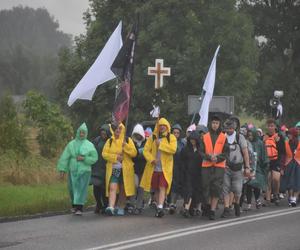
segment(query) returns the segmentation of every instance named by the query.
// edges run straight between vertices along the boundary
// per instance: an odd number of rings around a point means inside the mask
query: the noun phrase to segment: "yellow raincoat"
[[[155,166],[152,165],[151,162],[156,159],[157,154],[157,150],[161,150],[161,160],[163,173],[168,185],[167,193],[169,193],[171,188],[173,173],[173,156],[176,152],[177,146],[177,141],[174,135],[169,133],[171,130],[169,122],[165,118],[161,118],[158,123],[155,129],[153,134],[158,138],[158,125],[165,125],[167,128],[167,132],[163,136],[158,149],[155,140],[153,136],[149,137],[145,145],[143,154],[147,162],[141,181],[140,185],[144,190],[149,192],[151,188],[151,181]],[[168,139],[169,136],[169,141]]]
[[[123,152],[122,170],[124,187],[126,196],[130,196],[135,195],[135,185],[134,168],[134,164],[132,160],[137,154],[137,151],[131,138],[128,138],[128,143],[125,144]],[[117,140],[113,134],[112,138],[107,140],[104,146],[102,154],[103,158],[107,161],[106,166],[106,195],[108,198],[109,192],[109,185],[112,173],[112,165],[117,162],[117,155],[122,153],[122,146],[124,139],[125,128],[123,124],[121,124],[122,128],[122,132]]]

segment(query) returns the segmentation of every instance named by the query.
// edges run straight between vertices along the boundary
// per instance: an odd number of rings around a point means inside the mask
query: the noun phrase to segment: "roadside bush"
[[[0,104],[0,155],[8,151],[8,150],[12,150],[23,155],[28,153],[26,141],[26,131],[23,124],[18,117],[15,105],[11,96],[7,95],[1,99]]]
[[[37,137],[40,147],[40,151],[42,156],[49,158],[55,157],[62,149],[71,138],[73,134],[73,130],[70,122],[61,112],[58,106],[47,101],[44,96],[36,92],[30,91],[27,95],[24,105],[26,116],[34,122],[39,129],[39,132]]]

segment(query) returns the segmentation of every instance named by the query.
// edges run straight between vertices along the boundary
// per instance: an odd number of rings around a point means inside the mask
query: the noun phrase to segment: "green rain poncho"
[[[253,149],[257,154],[257,159],[256,174],[256,178],[250,181],[248,184],[254,187],[261,189],[262,191],[266,191],[267,187],[267,181],[269,165],[269,161],[264,144],[258,137],[257,130],[254,128],[250,130],[252,132],[253,136],[253,141],[251,141],[252,147],[253,145]]]
[[[66,172],[68,173],[68,186],[73,206],[74,205],[82,205],[86,202],[87,192],[91,174],[91,165],[95,163],[98,159],[98,155],[96,150],[94,146],[91,142],[87,140],[88,131],[87,127],[84,122],[78,129],[76,134],[76,138],[70,142],[68,144],[64,150],[58,162],[57,167],[59,171]],[[84,138],[80,138],[80,131],[83,131],[85,134]],[[76,161],[78,156],[81,156],[85,159],[81,161]]]

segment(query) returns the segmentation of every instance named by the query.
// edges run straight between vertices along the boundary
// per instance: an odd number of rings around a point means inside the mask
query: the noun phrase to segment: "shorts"
[[[202,191],[203,195],[204,203],[208,204],[209,198],[211,197],[220,198],[222,194],[222,190],[224,175],[224,168],[214,167],[202,167],[201,173]]]
[[[121,172],[119,175],[114,175],[113,172],[110,179],[110,183],[124,184],[123,183],[123,178],[122,169]]]
[[[168,186],[168,184],[164,176],[163,172],[153,172],[152,178],[151,181],[151,187],[153,190],[157,190],[161,187],[167,188]]]
[[[242,192],[244,176],[243,175],[243,170],[235,171],[230,170],[232,169],[227,168],[225,171],[223,185],[223,196],[226,196],[230,194],[230,192],[232,192],[237,196],[241,196]]]
[[[272,171],[280,172],[280,162],[277,160],[271,160],[269,164],[271,172]]]

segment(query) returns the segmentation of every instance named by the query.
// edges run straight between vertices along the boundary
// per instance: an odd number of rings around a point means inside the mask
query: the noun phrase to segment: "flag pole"
[[[206,92],[202,89],[201,95],[198,100],[199,102],[199,110],[200,110],[203,100],[205,93]],[[190,125],[191,125],[195,122],[196,114],[199,112],[195,111],[192,118]]]
[[[133,43],[130,57],[130,61],[132,61],[132,71],[130,83],[130,87],[129,102],[128,114],[126,118],[125,127],[125,134],[124,132],[125,140],[126,136],[128,127],[129,114],[130,108],[132,101],[132,82],[134,70],[134,56],[137,43],[138,30],[139,20],[139,14],[137,14],[136,19],[135,25],[134,34],[135,35]]]

